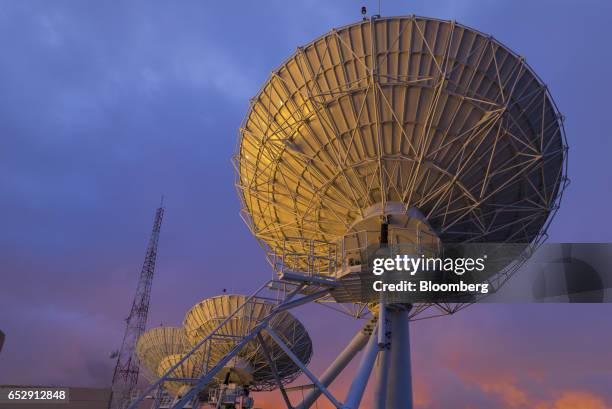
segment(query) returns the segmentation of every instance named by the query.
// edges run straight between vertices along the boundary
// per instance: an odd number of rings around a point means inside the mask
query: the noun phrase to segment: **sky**
[[[0,328],[7,336],[0,358],[0,384],[34,384],[108,387],[114,363],[108,355],[119,346],[159,197],[165,195],[166,218],[163,223],[148,325],[178,325],[190,306],[223,290],[248,294],[272,275],[263,253],[239,216],[231,157],[235,151],[238,129],[252,98],[274,69],[300,46],[333,28],[359,20],[362,4],[377,13],[378,1],[259,1],[255,2],[151,1],[0,1]],[[453,316],[412,323],[411,344],[416,407],[420,409],[457,408],[599,409],[612,407],[612,305],[489,304],[473,306]],[[609,207],[612,197],[610,161],[612,117],[609,112],[612,2],[605,1],[383,1],[380,9],[383,16],[414,14],[455,20],[491,35],[524,57],[549,88],[564,116],[569,147],[569,175],[572,181],[549,232],[551,242],[612,242]],[[319,375],[361,324],[313,305],[295,312],[312,335],[315,354],[310,368]],[[280,407],[277,394],[258,396],[258,407]],[[342,396],[348,387],[353,364],[332,389]]]

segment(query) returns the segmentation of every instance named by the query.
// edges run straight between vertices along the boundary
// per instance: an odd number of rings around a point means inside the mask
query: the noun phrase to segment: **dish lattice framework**
[[[443,242],[465,242],[524,243],[531,245],[523,257],[496,277],[501,286],[543,239],[566,184],[566,146],[562,119],[547,89],[523,59],[491,37],[452,21],[411,16],[372,19],[334,30],[299,49],[276,70],[253,100],[240,130],[238,153],[234,156],[242,216],[275,267],[286,252],[309,254],[305,259],[320,260],[334,252],[332,273],[342,268],[342,238],[370,207],[400,202],[405,209],[418,208]]]

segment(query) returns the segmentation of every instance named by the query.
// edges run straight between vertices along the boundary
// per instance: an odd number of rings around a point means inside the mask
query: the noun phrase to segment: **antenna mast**
[[[134,353],[137,340],[144,331],[148,314],[151,288],[155,268],[160,230],[164,213],[163,198],[162,202],[156,212],[151,235],[147,249],[143,266],[140,275],[138,285],[129,316],[126,320],[127,324],[122,343],[118,356],[112,382],[112,394],[109,409],[124,409],[129,405],[132,393],[137,383],[139,372],[138,362]]]

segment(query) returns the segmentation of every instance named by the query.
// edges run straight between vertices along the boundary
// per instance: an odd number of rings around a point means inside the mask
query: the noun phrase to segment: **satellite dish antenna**
[[[280,275],[299,272],[339,278],[340,287],[334,290],[338,302],[359,302],[350,280],[342,280],[354,275],[350,260],[370,245],[382,244],[381,232],[393,245],[419,244],[419,233],[429,237],[430,243],[524,243],[527,253],[540,243],[556,209],[566,180],[566,148],[562,119],[546,87],[521,57],[494,39],[456,22],[411,16],[373,19],[344,27],[320,37],[299,50],[277,69],[253,100],[243,124],[236,161],[237,181],[245,221],[266,250],[269,259]],[[465,305],[425,304],[420,305],[388,305],[378,311],[385,321],[378,324],[391,330],[390,348],[380,352],[377,366],[379,407],[412,407],[407,322],[409,318],[453,313]],[[358,407],[368,367],[358,374],[344,405]],[[499,288],[527,257],[522,257],[489,279]],[[379,343],[385,345],[383,332]]]
[[[468,304],[434,302],[408,303],[364,302],[358,290],[362,276],[370,274],[362,253],[372,247],[384,252],[390,245],[413,247],[416,251],[441,245],[468,243],[515,243],[523,250],[516,259],[486,277],[495,290],[502,286],[546,237],[545,233],[559,205],[566,182],[567,152],[562,119],[547,88],[523,59],[493,38],[453,21],[409,16],[374,18],[336,29],[301,47],[274,72],[253,100],[241,128],[235,163],[242,216],[263,248],[278,277],[264,284],[207,334],[203,332],[191,352],[212,348],[213,339],[243,309],[252,309],[263,292],[276,289],[279,295],[267,314],[262,314],[212,368],[208,369],[174,407],[181,407],[218,375],[254,338],[267,334],[312,382],[313,387],[296,408],[309,408],[322,393],[336,408],[357,409],[371,374],[375,370],[376,408],[413,408],[408,320],[454,313]],[[312,373],[281,337],[272,325],[275,315],[313,300],[370,319],[320,378]],[[327,388],[360,350],[365,350],[347,395],[341,400]],[[277,382],[288,407],[292,407],[281,382]],[[164,382],[164,376],[149,388]]]
[[[211,393],[211,403],[224,408],[243,407],[253,402],[249,395],[251,391],[268,391],[291,382],[300,375],[300,369],[278,345],[266,333],[247,342],[215,376],[221,387]],[[204,354],[209,357],[209,366],[219,362],[232,351],[240,340],[249,335],[259,322],[272,312],[274,304],[264,299],[256,299],[247,304],[248,297],[243,295],[225,295],[206,299],[192,307],[185,316],[184,325],[187,340],[193,345],[212,333],[220,325],[214,336],[215,342],[209,344]],[[312,342],[305,328],[295,317],[286,311],[275,315],[269,324],[288,347],[292,354],[298,357],[300,361],[306,364],[310,361],[312,353]]]
[[[145,371],[143,376],[151,381],[156,380],[174,366],[178,364],[182,357],[189,351],[190,347],[185,337],[185,330],[181,327],[166,327],[160,326],[148,330],[139,337],[136,346],[136,355]],[[178,365],[172,372],[172,378],[183,380],[166,382],[158,389],[156,397],[159,404],[165,393],[176,398],[180,398],[184,392],[190,389],[189,379],[194,379],[202,375],[203,354],[197,353],[191,355],[188,359]]]
[[[385,18],[350,25],[326,34],[296,52],[278,68],[255,97],[242,126],[238,152],[235,158],[242,216],[264,248],[272,265],[281,274],[286,270],[307,271],[336,277],[346,274],[347,257],[379,240],[381,230],[386,224],[391,244],[415,243],[419,232],[440,243],[512,243],[539,244],[556,210],[566,181],[566,147],[562,119],[547,89],[523,59],[491,37],[454,22],[412,16]],[[433,307],[421,305],[414,313]],[[455,312],[439,305],[445,313]]]

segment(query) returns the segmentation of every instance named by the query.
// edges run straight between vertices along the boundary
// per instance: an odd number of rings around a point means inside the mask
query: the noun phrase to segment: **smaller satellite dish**
[[[152,381],[157,379],[162,376],[173,366],[178,363],[183,356],[191,349],[185,338],[185,332],[183,328],[177,327],[156,327],[145,332],[138,340],[136,348],[136,354],[142,366],[146,370],[144,374],[146,378]],[[176,368],[172,374],[172,378],[193,378],[201,376],[203,369],[203,358],[201,353],[195,353],[188,358],[183,364]],[[184,382],[165,382],[164,387],[171,395],[178,396],[191,385]]]
[[[172,376],[176,378],[192,378],[201,376],[203,360],[201,354],[193,354],[186,359],[183,363],[174,370]],[[175,354],[169,355],[161,361],[157,369],[157,375],[161,377],[162,376],[182,359],[184,355],[184,353]],[[180,382],[165,382],[164,387],[169,393],[175,396],[181,396],[190,389],[192,383]]]
[[[249,334],[254,327],[272,311],[273,304],[263,299],[256,299],[247,303],[247,296],[225,294],[220,296],[206,299],[192,307],[187,313],[184,322],[186,338],[191,345],[195,345],[207,336],[220,324],[230,316],[233,317],[216,333],[215,340],[210,345],[210,365],[214,365],[230,352],[242,338]],[[246,344],[238,354],[216,377],[218,382],[223,383],[230,382],[246,386],[255,391],[271,390],[277,387],[274,371],[269,364],[266,354],[258,340],[254,339]],[[292,351],[304,363],[309,362],[312,354],[312,342],[304,326],[288,312],[280,312],[270,321],[270,325]],[[274,360],[275,370],[283,383],[289,383],[299,376],[301,370],[267,334],[262,333],[262,339]]]

